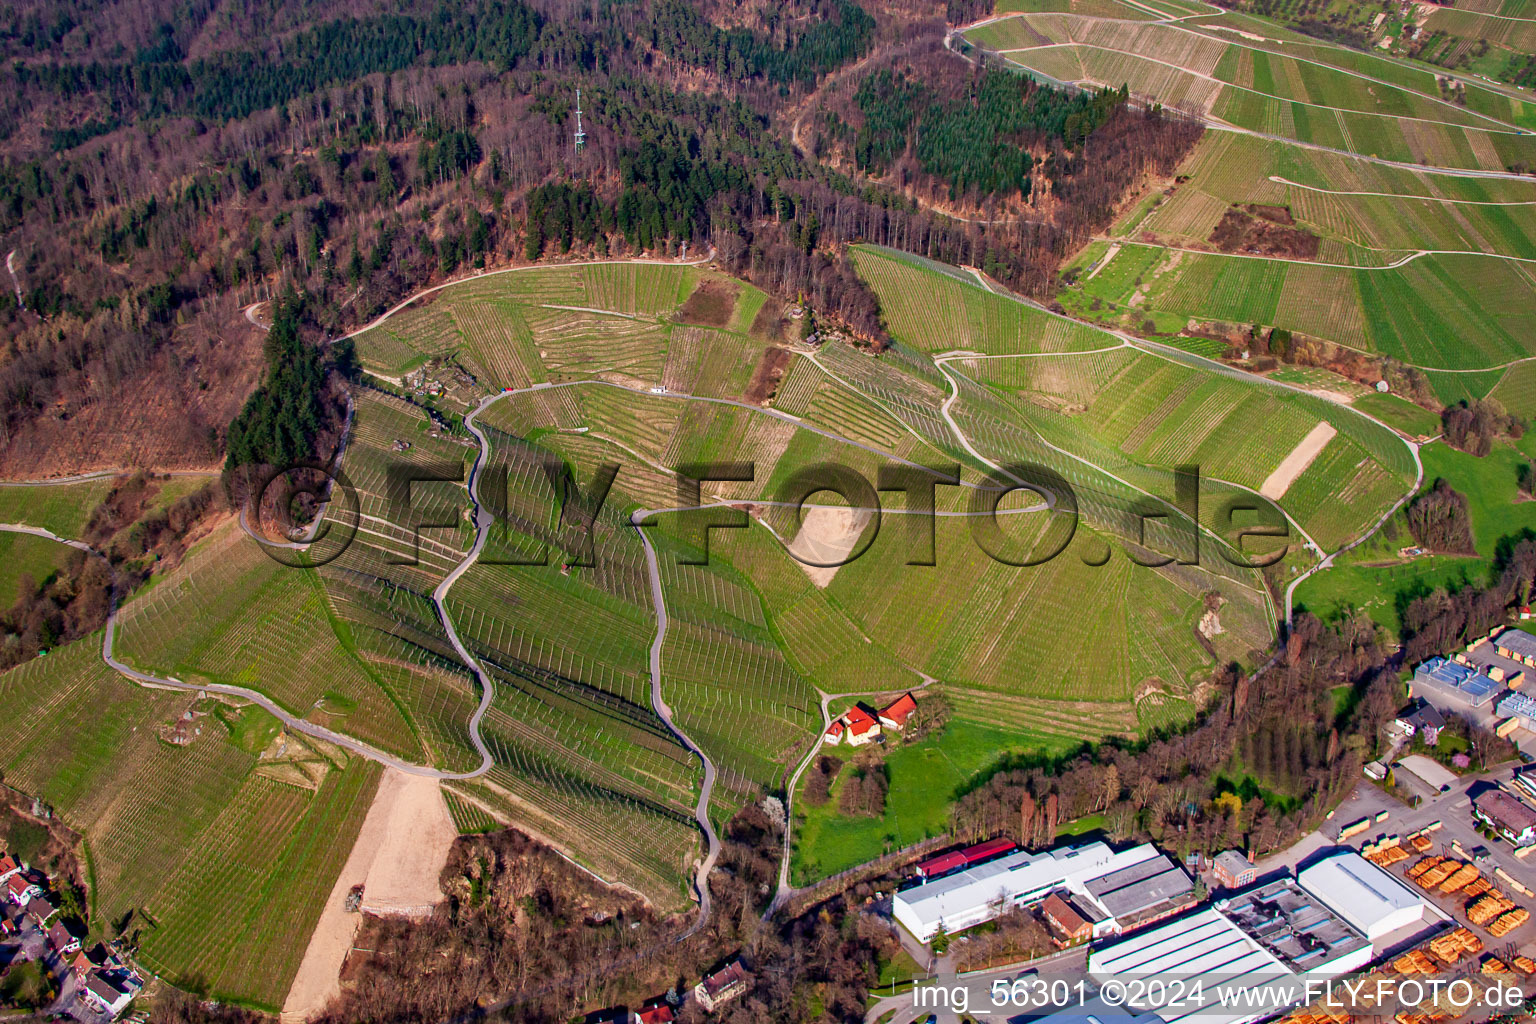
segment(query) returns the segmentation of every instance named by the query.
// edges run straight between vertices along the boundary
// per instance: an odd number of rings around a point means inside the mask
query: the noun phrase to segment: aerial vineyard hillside
[[[657,513],[645,528],[658,548],[670,624],[662,654],[663,689],[679,723],[720,766],[724,791],[745,797],[778,784],[818,729],[815,693],[865,688],[873,678],[896,690],[934,678],[978,721],[1009,711],[1045,744],[1170,722],[1193,711],[1192,688],[1215,666],[1192,627],[1215,592],[1224,626],[1213,638],[1221,657],[1248,660],[1271,641],[1273,615],[1252,573],[1088,564],[1090,551],[1120,542],[1087,526],[1063,557],[1029,569],[996,563],[977,545],[966,509],[989,464],[968,451],[941,414],[950,384],[924,351],[1085,352],[1118,344],[1092,328],[1037,315],[1009,297],[871,250],[856,257],[890,310],[893,332],[906,343],[877,358],[834,340],[815,349],[787,340],[794,321],[758,291],[696,268],[646,267],[599,290],[600,267],[522,270],[457,286],[359,336],[359,356],[382,377],[443,377],[460,366],[476,385],[428,399],[453,415],[504,389],[476,418],[489,435],[507,520],[447,603],[461,636],[498,682],[486,731],[497,763],[488,777],[450,787],[514,821],[531,803],[540,828],[575,849],[585,834],[633,835],[595,866],[656,893],[684,867],[653,855],[683,839],[693,767],[649,711],[644,659],[655,627],[632,511],[679,505],[678,467],[698,462],[751,463],[752,481],[705,483],[703,499],[737,503],[741,529],[709,532],[709,566],[682,565],[703,555],[699,513]],[[865,554],[818,581],[785,550],[804,527],[774,501],[796,474],[830,461],[873,481],[883,465],[918,467],[957,461],[963,465],[961,488],[939,488],[936,567],[908,566],[907,524],[888,514],[877,538],[867,519],[844,543],[871,543]],[[395,592],[386,624],[376,610],[358,620],[372,634],[393,634],[426,665],[443,650],[422,598]],[[546,467],[553,457],[585,492],[606,462],[619,468],[601,512],[561,513]],[[1015,516],[1022,544],[1040,543],[1056,518],[1025,503]],[[987,624],[998,599],[1023,587],[1035,597],[1016,603],[1002,645]],[[1072,471],[1123,496],[1137,494],[1083,466]],[[1097,669],[1067,653],[1091,644],[1103,647]],[[935,577],[947,580],[941,605],[930,601]],[[945,322],[964,324],[962,336],[938,337]],[[933,612],[919,624],[909,613],[919,603]],[[494,328],[469,312],[494,310]],[[350,597],[343,617],[360,614]]]
[[[1129,85],[1131,92],[1245,129],[1327,148],[1364,153],[1384,159],[1467,169],[1501,169],[1512,164],[1529,165],[1536,156],[1536,137],[1525,135],[1521,127],[1430,95],[1313,60],[1301,60],[1181,25],[1160,22],[1140,23],[1065,14],[1029,14],[981,25],[966,36],[1018,65],[1058,81]]]
[[[282,755],[270,755],[279,731],[275,720],[254,708],[242,711],[189,694],[147,690],[125,681],[100,661],[100,636],[85,639],[0,676],[0,693],[15,704],[48,710],[27,731],[11,730],[0,744],[0,759],[9,785],[37,795],[86,839],[94,938],[124,937],[138,944],[142,961],[171,980],[217,996],[274,1009],[280,1006],[325,896],[362,821],[378,778],[377,767],[327,747],[291,743]],[[170,742],[179,725],[185,738]]]
[[[1023,72],[1061,80],[1129,84],[1133,93],[1192,112],[1212,126],[1170,180],[1155,182],[1123,210],[1113,229],[1067,264],[1061,302],[1074,316],[1166,338],[1274,328],[1360,354],[1420,367],[1428,384],[1413,400],[1431,404],[1486,396],[1498,380],[1476,381],[1464,371],[1500,370],[1532,355],[1533,325],[1524,320],[1536,287],[1536,185],[1518,172],[1532,166],[1536,104],[1497,82],[1466,75],[1450,77],[1402,58],[1399,47],[1380,46],[1369,53],[1299,33],[1275,20],[1237,11],[1181,18],[1132,18],[1032,5],[966,30],[972,43],[999,52]],[[1270,250],[1221,232],[1255,213],[1285,226],[1290,249]],[[1432,12],[1427,29],[1438,18],[1484,18],[1495,12]],[[1221,355],[1194,339],[1180,346]]]

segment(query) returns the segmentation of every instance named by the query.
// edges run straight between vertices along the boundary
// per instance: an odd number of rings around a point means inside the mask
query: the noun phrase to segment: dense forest
[[[1003,70],[985,70],[970,95],[942,100],[934,90],[883,67],[865,79],[854,98],[864,122],[859,128],[853,145],[859,169],[883,176],[910,145],[922,169],[947,183],[952,200],[973,191],[986,194],[1028,196],[1031,190],[1032,148],[1053,140],[1075,150],[1129,99],[1128,89],[1072,93],[1041,87],[1030,78]]]
[[[256,387],[271,370],[259,332],[241,321],[241,308],[283,292],[301,296],[299,334],[308,342],[366,321],[414,290],[470,268],[571,255],[596,258],[714,251],[725,268],[785,298],[800,297],[878,347],[886,341],[877,303],[846,260],[845,244],[864,240],[982,268],[1018,291],[1048,297],[1061,259],[1106,222],[1146,172],[1171,168],[1198,135],[1198,126],[1125,105],[1123,92],[1069,95],[971,64],[943,49],[941,8],[913,0],[875,11],[844,0],[737,6],[678,0],[596,5],[553,0],[408,3],[386,11],[359,1],[322,20],[279,2],[268,36],[233,33],[239,17],[207,3],[151,3],[152,19],[40,0],[23,16],[0,20],[0,79],[0,239],[14,254],[11,288],[0,288],[0,468],[19,476],[109,464],[195,466],[288,454],[313,431],[299,414],[281,428]],[[864,141],[861,161],[841,158],[842,143],[814,126],[841,116]],[[872,142],[903,116],[887,100],[920,95],[909,130]],[[576,88],[581,88],[588,145],[574,150],[571,135]],[[986,223],[951,212],[1000,202],[1017,204]],[[848,90],[823,98],[822,84],[835,78]],[[131,431],[101,429],[126,413]]]

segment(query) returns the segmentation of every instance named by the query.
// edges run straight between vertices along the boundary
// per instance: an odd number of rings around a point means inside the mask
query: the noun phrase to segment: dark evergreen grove
[[[252,393],[229,428],[225,469],[259,465],[288,466],[309,457],[325,418],[324,392],[328,367],[320,349],[305,342],[300,336],[298,303],[290,297],[277,304],[265,344],[266,371],[260,386]]]

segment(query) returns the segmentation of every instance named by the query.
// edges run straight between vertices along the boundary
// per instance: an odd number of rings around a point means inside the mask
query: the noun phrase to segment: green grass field
[[[1439,433],[1440,421],[1436,414],[1394,394],[1380,394],[1372,392],[1357,398],[1352,402],[1353,406],[1412,437],[1430,437]]]
[[[1405,562],[1397,557],[1397,549],[1413,543],[1398,512],[1391,533],[1352,553],[1342,565],[1314,575],[1296,590],[1296,605],[1327,619],[1353,608],[1367,612],[1373,619],[1395,632],[1400,626],[1400,613],[1409,600],[1438,588],[1455,590],[1467,585],[1487,585],[1501,544],[1536,534],[1536,503],[1517,500],[1517,470],[1529,456],[1511,444],[1500,442],[1488,456],[1479,459],[1437,441],[1422,448],[1426,488],[1442,477],[1468,498],[1477,557],[1440,555],[1422,556]]]
[[[60,568],[71,553],[71,549],[50,540],[23,534],[0,532],[0,608],[9,608],[22,594],[21,585],[23,578],[30,578],[34,585],[42,585]]]
[[[112,478],[103,478],[79,483],[36,487],[0,484],[0,523],[12,523],[40,527],[64,538],[78,538],[82,533],[90,514],[112,488]]]
[[[837,805],[843,785],[853,773],[854,750],[845,746],[823,748],[822,753],[848,760],[833,785],[831,799],[821,807],[810,807],[803,798],[803,789],[794,796],[795,837],[791,866],[791,884],[806,884],[943,832],[949,828],[949,806],[983,769],[1012,754],[1058,754],[1070,748],[1068,740],[995,728],[956,716],[940,734],[909,745],[893,741],[884,749],[883,766],[890,786],[885,815],[877,817],[843,815]],[[838,715],[847,708],[834,703],[833,712]]]
[[[1139,243],[1124,245],[1104,269],[1061,295],[1062,304],[1078,316],[1135,327],[1159,314],[1170,318],[1175,331],[1188,319],[1279,328],[1432,369],[1459,371],[1498,366],[1530,356],[1535,327],[1522,305],[1532,289],[1529,271],[1521,264],[1484,255],[1426,255],[1397,267],[1361,268],[1173,250]],[[1091,252],[1077,259],[1084,267],[1092,259]]]

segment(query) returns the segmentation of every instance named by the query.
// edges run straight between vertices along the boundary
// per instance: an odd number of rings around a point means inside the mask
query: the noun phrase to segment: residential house
[[[1257,877],[1256,866],[1246,855],[1236,850],[1226,850],[1213,859],[1213,875],[1218,886],[1227,889],[1239,889],[1253,884]]]
[[[881,727],[898,730],[904,729],[906,722],[917,709],[917,702],[911,693],[906,693],[880,711],[878,717]]]
[[[31,900],[42,895],[43,890],[18,873],[11,876],[5,883],[5,893],[10,902],[18,906],[24,906]]]
[[[674,1009],[664,1001],[659,1001],[643,1008],[632,1015],[633,1024],[671,1024],[675,1017]]]
[[[83,983],[89,974],[100,966],[87,951],[79,949],[70,961],[69,966],[74,973],[78,981]]]
[[[12,877],[20,873],[22,869],[18,863],[10,856],[8,855],[0,855],[0,883],[6,882]]]
[[[39,895],[28,901],[24,908],[24,912],[36,922],[39,927],[45,927],[50,919],[58,912],[56,907],[46,897]]]
[[[845,738],[850,746],[861,746],[879,738],[881,734],[881,727],[874,715],[862,707],[856,705],[830,724],[823,737],[824,742],[829,745],[839,745]]]
[[[1473,802],[1473,818],[1490,827],[1517,846],[1524,846],[1536,841],[1536,811],[1509,793],[1501,790],[1489,790],[1478,795]]]
[[[114,979],[105,972],[96,971],[87,978],[79,993],[82,999],[100,1011],[116,1017],[137,994],[138,988],[129,982]]]
[[[1437,746],[1439,733],[1445,727],[1445,720],[1440,711],[1420,697],[1400,711],[1395,722],[1396,726],[1406,737],[1420,736],[1427,746]]]
[[[749,983],[744,964],[737,958],[714,973],[704,978],[694,989],[694,997],[706,1011],[712,1011],[721,1005],[738,997],[747,991]]]
[[[80,951],[81,945],[80,940],[61,922],[56,922],[48,929],[47,936],[48,942],[56,954],[63,958]]]
[[[1064,946],[1086,941],[1092,937],[1093,923],[1066,897],[1059,893],[1051,893],[1040,906],[1040,914],[1052,932],[1058,944]]]
[[[879,738],[881,734],[880,725],[876,718],[855,704],[842,718],[847,730],[847,741],[850,746],[862,746]]]

